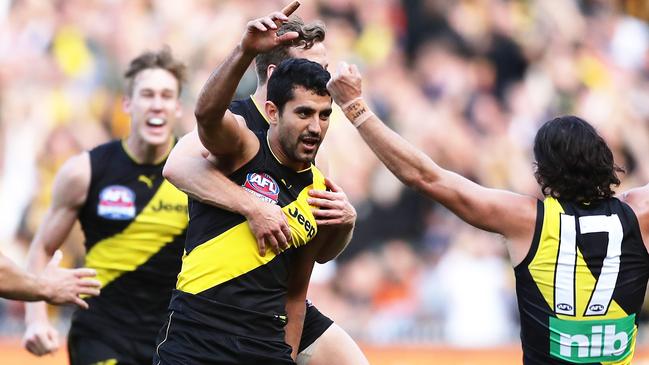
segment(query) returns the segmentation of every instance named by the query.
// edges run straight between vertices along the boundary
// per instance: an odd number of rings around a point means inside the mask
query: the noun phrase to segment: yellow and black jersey
[[[156,334],[165,319],[168,304],[180,267],[188,219],[187,210],[187,197],[162,177],[164,160],[154,164],[138,164],[129,154],[123,141],[114,141],[99,146],[90,151],[91,179],[86,202],[79,212],[79,219],[86,238],[86,266],[95,269],[102,284],[101,295],[87,299],[90,309],[77,311],[73,320],[73,328],[76,332],[91,331],[119,331],[124,336],[145,339],[153,343]]]
[[[515,268],[517,297],[521,319],[521,337],[525,364],[630,364],[634,353],[638,318],[649,277],[649,256],[642,239],[637,219],[630,207],[616,198],[605,199],[585,205],[567,202],[549,197],[538,203],[536,229],[530,251],[522,263]]]
[[[282,208],[288,221],[292,236],[291,247],[277,255],[271,251],[263,257],[259,255],[256,240],[243,216],[190,199],[189,208],[190,218],[181,272],[178,278],[177,289],[172,298],[170,309],[184,314],[193,313],[195,318],[200,318],[203,325],[240,335],[265,333],[269,336],[275,335],[283,337],[281,330],[285,322],[285,298],[292,259],[296,248],[304,246],[316,236],[318,228],[307,201],[309,189],[325,189],[324,178],[315,166],[297,172],[281,164],[272,153],[265,137],[260,136],[260,149],[254,158],[232,174],[229,178],[258,198]]]
[[[254,99],[251,96],[245,99],[232,101],[229,108],[232,113],[242,116],[244,118],[248,128],[252,131],[258,134],[265,134],[269,128],[269,122],[264,115],[260,106],[255,103]]]

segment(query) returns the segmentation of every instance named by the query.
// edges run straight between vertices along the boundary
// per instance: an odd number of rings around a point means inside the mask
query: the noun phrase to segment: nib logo
[[[552,356],[574,363],[591,363],[615,361],[623,359],[630,354],[632,341],[635,335],[635,315],[615,320],[586,321],[564,320],[556,318],[550,318],[550,352]]]

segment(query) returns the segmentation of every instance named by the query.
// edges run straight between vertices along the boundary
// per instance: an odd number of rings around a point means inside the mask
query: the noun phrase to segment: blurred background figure
[[[606,139],[618,163],[627,170],[618,192],[649,180],[649,48],[649,3],[641,0],[312,0],[300,6],[299,15],[307,21],[321,19],[328,26],[326,43],[331,66],[343,59],[360,65],[371,107],[392,128],[445,167],[484,185],[540,196],[529,162],[534,134],[542,122],[557,114],[577,114],[592,123]],[[185,110],[192,110],[198,92],[212,69],[239,40],[239,32],[248,19],[283,6],[286,1],[191,0],[180,2],[153,0],[64,0],[48,2],[32,0],[0,0],[0,222],[0,250],[17,263],[24,262],[27,246],[48,202],[53,174],[69,156],[115,137],[123,137],[129,129],[128,118],[121,110],[122,84],[120,71],[143,49],[154,50],[168,44],[189,67],[189,82],[182,98]],[[427,348],[519,346],[513,278],[499,238],[463,226],[450,213],[403,186],[385,170],[336,109],[324,148],[328,152],[331,176],[345,191],[357,210],[358,218],[354,239],[337,263],[316,267],[309,298],[366,347],[423,346]],[[0,335],[18,339],[22,332],[22,304],[0,301]],[[476,298],[498,328],[488,335],[469,325],[475,319],[454,315]],[[83,257],[81,236],[76,233],[64,246],[68,265],[78,265]],[[250,96],[257,84],[252,68],[239,85],[238,97]],[[64,333],[70,311],[64,310],[51,313]],[[186,112],[176,132],[183,135],[196,121]],[[649,338],[641,332],[639,350]]]

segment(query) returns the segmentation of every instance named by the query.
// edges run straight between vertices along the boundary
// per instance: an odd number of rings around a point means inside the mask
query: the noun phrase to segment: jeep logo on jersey
[[[307,238],[311,238],[315,235],[316,231],[314,226],[311,223],[297,208],[298,207],[294,207],[292,212],[290,208],[287,210],[291,217],[295,218],[299,224],[303,226],[307,234]]]
[[[135,196],[134,192],[130,189],[126,187],[118,185],[112,185],[105,188],[100,192],[97,214],[103,218],[115,220],[128,220],[134,218],[136,213]]]
[[[633,340],[635,333],[635,314],[619,319],[606,319],[589,321],[565,320],[551,317],[549,321],[550,339],[550,353],[553,357],[565,360],[572,363],[598,363],[619,361],[625,358],[631,353]]]
[[[187,205],[185,204],[179,204],[169,203],[162,200],[160,200],[157,205],[153,206],[152,205],[152,210],[157,213],[158,212],[172,212],[187,213]]]
[[[265,173],[247,173],[246,180],[243,185],[244,188],[262,200],[271,203],[277,204],[280,190],[278,185],[272,177]]]

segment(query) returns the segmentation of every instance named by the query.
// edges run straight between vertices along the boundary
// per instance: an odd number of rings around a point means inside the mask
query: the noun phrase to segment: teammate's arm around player
[[[413,146],[389,128],[377,117],[373,114],[363,99],[361,75],[355,65],[349,65],[343,62],[339,66],[336,74],[328,84],[328,88],[335,101],[341,108],[347,117],[357,128],[361,136],[377,156],[395,176],[403,182],[444,205],[465,221],[478,228],[499,233],[510,239],[510,253],[513,265],[521,261],[527,253],[532,236],[536,217],[536,198],[507,191],[487,188],[473,182],[456,173],[441,168],[428,156]]]
[[[290,232],[285,216],[280,207],[260,201],[235,184],[220,172],[208,158],[209,153],[201,144],[196,129],[179,140],[168,158],[163,171],[163,176],[178,188],[193,198],[208,204],[244,215],[258,243],[260,255],[264,256],[268,248],[277,253],[281,249],[287,248],[291,238]]]
[[[42,221],[31,244],[28,256],[28,269],[33,273],[39,273],[46,274],[45,270],[49,269],[48,261],[62,244],[71,230],[77,218],[78,210],[85,201],[90,180],[90,163],[88,153],[83,153],[68,160],[57,174],[52,191],[52,204]],[[57,350],[59,346],[58,333],[49,322],[45,302],[27,303],[25,317],[27,329],[23,341],[26,348],[32,353],[40,356]],[[84,280],[80,279],[77,284],[86,288],[79,294],[98,295],[100,284],[97,280]],[[83,308],[87,308],[87,303],[80,298],[76,298],[75,303]],[[85,273],[94,275],[94,270],[90,270]]]

